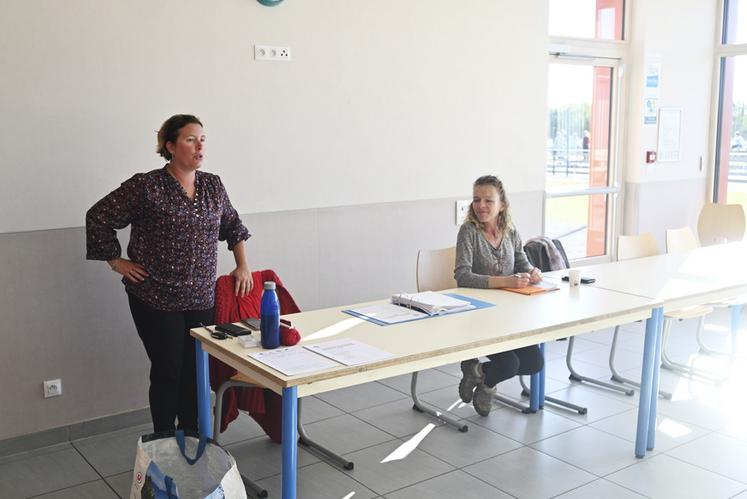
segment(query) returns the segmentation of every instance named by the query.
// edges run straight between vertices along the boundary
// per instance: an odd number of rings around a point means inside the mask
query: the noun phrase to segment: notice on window
[[[644,94],[644,125],[656,125],[657,123],[661,82],[661,59],[657,56],[649,55],[646,60],[645,69]]]
[[[676,108],[660,108],[659,119],[657,161],[662,162],[672,162],[679,161],[680,157],[680,140],[681,118],[681,110]]]

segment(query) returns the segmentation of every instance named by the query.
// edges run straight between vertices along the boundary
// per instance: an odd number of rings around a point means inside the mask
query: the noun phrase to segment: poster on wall
[[[645,69],[644,94],[644,125],[656,125],[657,121],[659,104],[659,98],[661,82],[661,60],[659,56],[649,55],[646,60]]]
[[[677,108],[660,108],[659,113],[658,143],[657,150],[657,162],[672,162],[679,161],[680,157],[680,140],[681,118],[682,110]]]

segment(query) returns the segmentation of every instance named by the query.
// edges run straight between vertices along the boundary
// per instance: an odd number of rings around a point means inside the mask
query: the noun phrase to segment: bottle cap
[[[276,283],[273,281],[265,281],[264,284],[264,290],[275,290],[276,288]]]

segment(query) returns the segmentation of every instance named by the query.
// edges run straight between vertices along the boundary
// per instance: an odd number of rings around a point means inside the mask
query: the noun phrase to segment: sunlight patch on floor
[[[381,464],[406,458],[435,427],[434,423],[429,423],[421,430],[407,441],[403,443],[396,449],[381,461]]]

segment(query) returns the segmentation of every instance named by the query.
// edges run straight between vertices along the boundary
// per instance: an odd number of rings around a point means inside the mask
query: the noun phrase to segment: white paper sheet
[[[359,365],[374,362],[394,357],[391,353],[353,339],[339,339],[318,344],[305,346],[305,348],[343,364],[348,366]]]
[[[292,376],[296,375],[325,370],[330,368],[339,367],[340,364],[324,356],[315,353],[300,346],[294,346],[262,351],[250,354],[250,357],[288,376]]]

